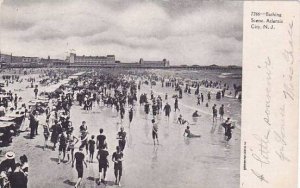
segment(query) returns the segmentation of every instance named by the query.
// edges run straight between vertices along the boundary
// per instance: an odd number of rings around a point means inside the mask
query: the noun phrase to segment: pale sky
[[[168,59],[172,65],[188,64],[209,65],[213,64],[222,65],[242,65],[242,38],[243,3],[239,2],[218,1],[218,2],[194,0],[59,0],[2,0],[0,11],[0,52],[16,55],[47,57],[64,59],[72,48],[79,55],[103,55],[112,54],[116,55],[116,59],[122,62],[135,62],[142,58],[146,60],[157,60]]]

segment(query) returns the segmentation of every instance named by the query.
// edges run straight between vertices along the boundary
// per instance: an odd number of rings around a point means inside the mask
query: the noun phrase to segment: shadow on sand
[[[99,179],[100,178],[95,178],[90,176],[86,178],[88,179],[87,180],[93,181],[96,182],[97,181],[98,183]],[[113,186],[116,184],[112,181],[106,181],[106,186]],[[104,185],[102,181],[101,183],[103,185]]]
[[[53,147],[46,145],[46,147],[44,148],[44,146],[42,145],[37,145],[34,147],[39,148],[45,150],[43,149],[47,149],[53,150]]]
[[[51,158],[50,157],[51,161],[58,163],[58,158]]]
[[[86,178],[89,180],[92,181],[98,181],[99,179],[100,178],[95,178],[90,176]]]
[[[64,159],[60,159],[62,160],[59,162],[66,164],[71,162]],[[50,158],[51,161],[58,163],[59,159],[57,158]]]
[[[38,145],[34,146],[37,148],[44,149],[44,146]]]
[[[64,180],[66,181],[62,182],[66,184],[74,187],[76,183],[77,182],[73,182],[69,180]]]
[[[29,137],[31,136],[28,134],[24,136],[23,137],[23,138],[28,139],[34,139]]]

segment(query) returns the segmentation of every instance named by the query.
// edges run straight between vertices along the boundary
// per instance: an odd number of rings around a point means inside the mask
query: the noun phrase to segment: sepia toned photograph
[[[91,188],[116,187],[139,188],[240,188],[242,82],[243,38],[243,1],[155,0],[29,0],[2,0],[0,6],[0,188],[7,188]]]

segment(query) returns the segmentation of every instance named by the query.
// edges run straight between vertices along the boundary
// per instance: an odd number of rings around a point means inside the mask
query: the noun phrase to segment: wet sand
[[[229,143],[229,146],[225,147],[223,128],[219,124],[213,125],[210,113],[211,109],[211,104],[208,109],[202,104],[199,111],[202,116],[198,119],[197,123],[193,123],[191,115],[196,107],[196,95],[188,96],[184,93],[184,98],[180,100],[179,107],[181,111],[176,113],[172,112],[169,122],[163,115],[159,115],[159,128],[158,133],[160,145],[154,147],[151,135],[152,124],[150,114],[147,120],[143,111],[143,106],[136,105],[132,125],[128,128],[128,114],[126,110],[125,116],[126,118],[122,123],[128,136],[127,145],[124,152],[123,172],[123,176],[121,181],[122,187],[136,188],[141,187],[154,188],[158,187],[171,188],[177,187],[196,188],[235,188],[239,187],[240,142],[240,129],[238,128],[233,130],[233,137]],[[21,133],[19,137],[14,138],[13,143],[8,147],[2,148],[2,154],[9,150],[16,151],[17,158],[24,153],[28,156],[30,166],[28,187],[38,188],[43,187],[74,187],[77,177],[76,170],[71,168],[71,164],[57,164],[58,150],[54,151],[48,150],[44,151],[41,147],[43,144],[42,126],[39,126],[39,135],[34,139],[26,139],[29,132]],[[79,135],[79,128],[81,121],[86,120],[90,134],[98,135],[99,128],[103,128],[107,139],[110,154],[109,160],[117,144],[116,136],[119,126],[116,122],[120,121],[114,109],[103,107],[95,107],[93,111],[85,112],[76,104],[71,108],[71,120],[75,129],[75,133]],[[104,187],[104,185],[99,186],[95,184],[95,180],[98,176],[98,165],[95,161],[94,163],[88,163],[88,168],[84,170],[84,177],[81,187]],[[192,133],[201,134],[201,138],[184,138],[183,134],[185,127],[174,122],[180,113],[181,115],[195,125],[190,125]],[[230,102],[230,113],[233,118],[240,122],[240,105],[235,99],[226,99],[222,101],[227,107]],[[12,88],[24,88],[24,91],[19,92],[25,100],[33,98],[33,89],[25,89],[26,82],[21,84],[14,84]],[[174,100],[170,98],[172,96],[170,88],[161,88],[159,84],[151,89],[156,92],[161,93],[169,92],[169,103],[173,109]],[[114,186],[113,164],[110,159],[110,166],[107,173],[108,186]],[[143,85],[141,92],[145,92],[150,93],[150,87]],[[219,106],[219,102],[211,101]],[[45,117],[40,117],[42,123]]]

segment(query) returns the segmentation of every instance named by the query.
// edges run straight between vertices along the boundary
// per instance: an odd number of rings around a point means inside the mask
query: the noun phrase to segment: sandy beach
[[[196,95],[189,95],[184,93],[183,98],[179,102],[180,112],[172,112],[169,121],[162,113],[158,115],[158,136],[160,144],[154,147],[151,135],[151,114],[146,120],[143,106],[135,105],[133,120],[129,128],[128,112],[126,107],[125,119],[122,124],[125,128],[128,139],[124,154],[122,187],[145,187],[149,188],[164,187],[168,188],[177,187],[183,187],[196,188],[201,187],[210,188],[239,187],[240,139],[240,114],[241,104],[235,99],[225,98],[218,102],[213,97],[208,107],[196,105]],[[24,154],[28,155],[30,167],[28,187],[71,187],[75,185],[77,174],[74,168],[72,169],[70,163],[57,164],[58,158],[58,151],[53,151],[49,149],[43,150],[43,133],[42,126],[39,126],[39,135],[34,139],[28,139],[29,132],[23,132],[17,137],[13,138],[13,143],[9,146],[1,149],[1,154],[11,150],[16,153],[16,158]],[[79,127],[82,121],[86,121],[90,135],[98,135],[100,127],[104,129],[104,133],[107,137],[110,165],[107,174],[108,186],[114,186],[113,164],[111,160],[111,156],[117,145],[116,133],[121,125],[120,120],[115,109],[95,106],[92,111],[86,112],[81,109],[79,105],[75,103],[71,109],[71,120],[75,129],[75,134],[79,136]],[[230,141],[228,146],[225,146],[223,127],[219,123],[212,125],[211,104],[222,104],[226,105],[225,117],[230,117],[236,121],[237,128],[233,130],[233,137]],[[83,181],[80,187],[104,187],[103,183],[99,186],[95,182],[98,177],[98,164],[95,159],[93,163],[88,163],[88,168],[84,170]],[[171,97],[174,92],[172,88],[163,88],[158,84],[151,89],[149,85],[143,85],[138,93],[148,93],[152,90],[156,95],[168,93],[169,97],[168,101],[172,108],[174,101]],[[23,97],[25,103],[34,97],[32,88],[26,88],[27,82],[13,84],[8,87],[12,90],[16,89],[18,95]],[[201,138],[187,138],[183,137],[185,126],[175,122],[180,114],[191,123],[191,131],[196,134],[201,134]],[[191,115],[197,109],[202,116],[195,122]],[[42,114],[39,118],[41,124],[46,120]]]

